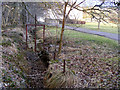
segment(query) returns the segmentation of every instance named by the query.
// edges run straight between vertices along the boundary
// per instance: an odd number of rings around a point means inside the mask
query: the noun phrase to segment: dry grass
[[[42,30],[38,30],[36,33],[38,38],[43,39],[43,28]],[[52,36],[51,32],[48,30],[46,30],[45,33],[45,38]]]
[[[55,71],[55,69],[51,69],[49,68],[44,78],[45,83],[44,81],[44,83],[46,88],[72,88],[75,84],[76,82],[77,84],[77,78],[72,71],[68,70],[67,69],[65,73],[64,73],[61,71],[56,69]]]

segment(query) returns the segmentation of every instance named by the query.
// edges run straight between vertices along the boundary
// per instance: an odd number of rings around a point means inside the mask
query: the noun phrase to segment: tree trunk
[[[63,19],[61,32],[60,39],[59,47],[58,54],[62,53],[61,52],[62,44],[63,35],[65,23],[66,18],[65,14],[66,16],[66,8],[68,3],[65,2],[64,14]]]
[[[21,16],[21,20],[24,27],[26,23],[26,17],[27,19],[26,14],[26,12],[25,7],[23,1],[22,4],[22,9]]]
[[[10,14],[11,10],[9,8],[8,11],[5,21],[5,25],[4,23],[5,26],[8,25],[9,22],[7,21],[9,21],[9,17],[11,13]]]
[[[98,31],[100,28],[100,19],[98,22]]]

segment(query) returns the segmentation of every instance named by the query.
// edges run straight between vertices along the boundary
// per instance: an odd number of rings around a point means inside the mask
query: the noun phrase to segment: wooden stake
[[[65,73],[65,61],[64,59],[63,69],[63,73]]]

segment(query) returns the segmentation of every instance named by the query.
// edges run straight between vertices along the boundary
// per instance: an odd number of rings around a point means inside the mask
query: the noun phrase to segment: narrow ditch
[[[48,67],[49,63],[48,64],[49,59],[49,55],[45,52],[47,51],[42,51],[44,50],[37,52],[35,52],[31,49],[29,49],[26,53],[26,58],[29,62],[29,64],[31,68],[28,75],[27,76],[29,86],[27,87],[32,88],[44,88],[44,79],[45,73]],[[32,35],[31,40],[33,40],[34,36],[35,35]]]

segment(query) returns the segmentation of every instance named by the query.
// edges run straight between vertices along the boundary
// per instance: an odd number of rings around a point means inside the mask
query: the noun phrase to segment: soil
[[[44,88],[43,80],[44,76],[45,73],[44,73],[46,70],[46,66],[45,68],[44,64],[40,59],[40,58],[37,58],[36,60],[36,55],[38,57],[37,54],[29,52],[27,52],[27,55],[30,67],[31,67],[31,69],[28,75],[27,74],[27,78],[31,81],[29,81],[29,88]],[[32,59],[30,58],[32,57]],[[32,53],[32,56],[31,55]]]

